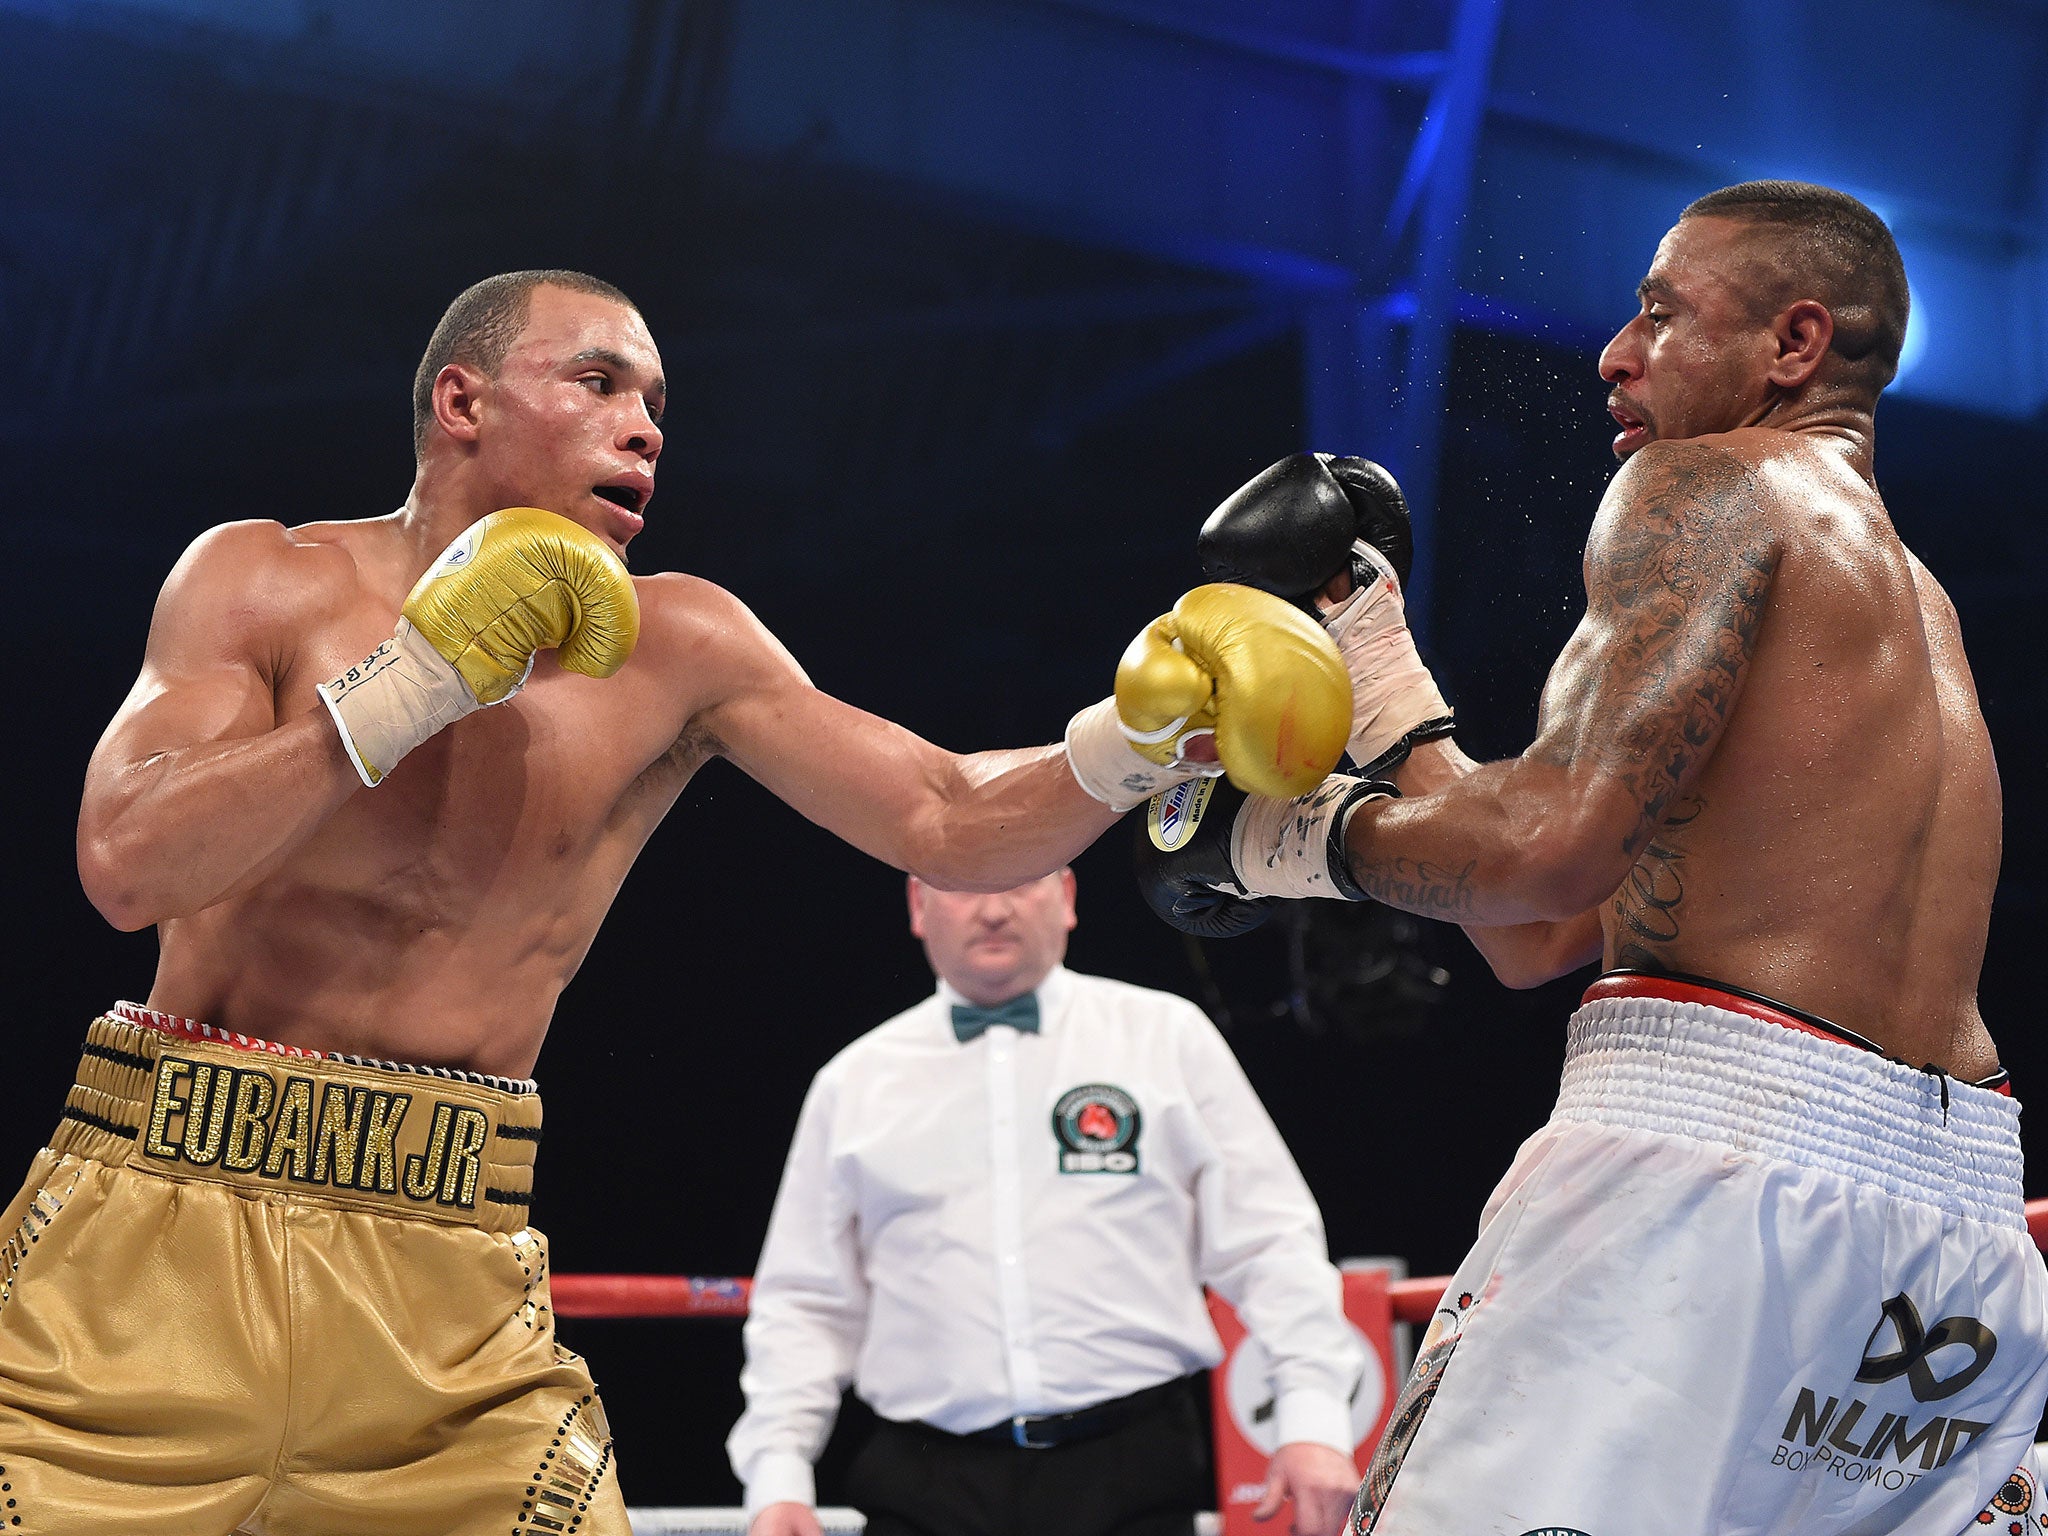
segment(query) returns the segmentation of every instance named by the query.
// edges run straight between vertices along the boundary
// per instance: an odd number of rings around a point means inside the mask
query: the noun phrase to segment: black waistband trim
[[[103,1060],[139,1071],[151,1071],[155,1065],[154,1061],[143,1054],[124,1051],[116,1048],[89,1042],[83,1046],[82,1054],[87,1057]]]
[[[1716,979],[1695,974],[1648,967],[1623,967],[1602,973],[1601,979],[1635,976],[1665,980],[1714,990],[1787,1015],[1850,1046],[1908,1066],[1912,1064],[1890,1054],[1874,1042],[1840,1025],[1761,993]],[[2011,1073],[2002,1067],[1984,1078],[1970,1082],[1970,1086],[1994,1092],[2009,1089]],[[1944,1078],[1944,1108],[1946,1104],[1946,1074],[1931,1064],[1914,1068]]]
[[[62,1117],[99,1130],[131,1140],[138,1136],[140,1127],[127,1125],[67,1105],[62,1112]]]
[[[1815,1029],[1826,1032],[1846,1044],[1879,1055],[1887,1054],[1877,1044],[1858,1034],[1819,1016],[1794,1007],[1767,995],[1706,976],[1663,969],[1642,967],[1623,967],[1602,973],[1602,978],[1637,976],[1666,980],[1715,990],[1785,1014]]]

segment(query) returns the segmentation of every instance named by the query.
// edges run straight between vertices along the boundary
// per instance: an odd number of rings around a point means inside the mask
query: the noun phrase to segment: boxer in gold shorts
[[[7,1530],[314,1533],[344,1529],[401,1536],[507,1529],[523,1535],[626,1528],[603,1414],[584,1363],[554,1342],[543,1237],[525,1224],[542,1111],[532,1083],[453,1072],[430,1074],[269,1045],[123,1004],[94,1022],[57,1131],[0,1226],[0,1430]],[[98,1362],[89,1387],[75,1362]]]
[[[538,1536],[628,1536],[610,1443],[588,1373],[553,1345],[541,1239],[526,1223],[540,1113],[530,1078],[556,1005],[644,843],[703,761],[721,755],[857,847],[942,887],[1004,889],[1060,866],[1146,795],[1220,764],[1264,794],[1304,791],[1335,762],[1350,721],[1343,664],[1312,622],[1266,594],[1211,586],[1141,635],[1117,695],[1076,715],[1065,746],[957,756],[823,694],[741,603],[708,582],[677,573],[629,576],[623,554],[647,515],[663,441],[661,361],[639,312],[613,287],[576,272],[524,272],[488,279],[460,295],[434,331],[414,384],[415,483],[397,512],[358,521],[223,523],[194,542],[163,586],[139,678],[93,754],[80,811],[78,865],[88,897],[119,928],[157,927],[160,959],[147,1000],[97,1020],[57,1131],[0,1229],[0,1531],[83,1536]],[[669,878],[668,899],[714,883]]]

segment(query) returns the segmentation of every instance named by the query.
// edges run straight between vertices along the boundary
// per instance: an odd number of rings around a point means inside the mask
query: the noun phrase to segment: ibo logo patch
[[[1059,1147],[1059,1171],[1064,1174],[1098,1173],[1131,1175],[1140,1171],[1137,1144],[1142,1119],[1135,1099],[1122,1089],[1106,1084],[1087,1084],[1069,1090],[1056,1101],[1051,1124]]]

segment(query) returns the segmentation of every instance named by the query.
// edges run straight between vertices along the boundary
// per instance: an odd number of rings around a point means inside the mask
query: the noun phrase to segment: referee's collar
[[[1056,964],[1035,990],[1040,1010],[1040,1032],[1045,1033],[1056,1024],[1063,1006],[1070,994],[1073,983],[1072,973],[1062,964]],[[971,1005],[971,1001],[944,979],[938,978],[936,984],[937,1012],[941,1027],[951,1036],[950,1020],[952,1007],[957,1004]]]

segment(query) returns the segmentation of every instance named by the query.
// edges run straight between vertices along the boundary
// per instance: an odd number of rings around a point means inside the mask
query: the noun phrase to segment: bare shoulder
[[[1721,525],[1753,518],[1766,510],[1768,500],[1753,447],[1733,433],[1699,438],[1651,442],[1632,455],[1611,482],[1601,508],[1602,520],[1640,521],[1659,528],[1680,529]]]
[[[216,525],[190,543],[165,581],[153,619],[153,641],[189,640],[208,630],[229,644],[277,626],[295,627],[351,603],[360,588],[355,559],[345,544],[270,520],[247,520]]]
[[[1652,443],[1637,451],[1616,475],[1604,497],[1588,540],[1585,558],[1589,588],[1623,597],[1649,586],[1711,584],[1736,571],[1767,572],[1774,569],[1783,545],[1776,497],[1766,489],[1754,460],[1725,436]]]
[[[1948,593],[1924,562],[1910,548],[1901,544],[1916,593],[1927,618],[1946,630],[1959,630],[1960,624],[1958,613]]]
[[[666,662],[739,678],[759,673],[802,673],[788,652],[745,603],[713,582],[678,571],[633,578],[641,607],[641,646]]]

